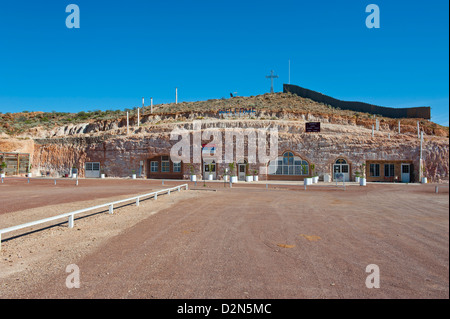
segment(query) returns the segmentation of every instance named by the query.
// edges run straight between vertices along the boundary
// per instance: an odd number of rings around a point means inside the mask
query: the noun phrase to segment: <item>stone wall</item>
[[[270,126],[278,128],[279,139],[278,152],[280,156],[284,151],[289,150],[316,166],[316,171],[319,175],[332,174],[332,165],[337,158],[345,158],[351,164],[352,181],[356,170],[367,160],[406,160],[412,162],[416,171],[413,175],[418,176],[420,145],[417,136],[410,134],[395,134],[391,132],[376,132],[373,138],[371,129],[356,126],[322,123],[320,133],[304,133],[304,122],[274,121],[230,121],[212,120],[202,122],[202,133],[206,128],[219,130],[223,133],[231,127],[237,130],[245,128],[266,128]],[[142,173],[146,176],[148,170],[147,159],[160,155],[169,155],[172,147],[177,141],[170,141],[170,133],[176,126],[189,130],[193,128],[193,122],[187,123],[162,125],[143,132],[134,132],[128,135],[107,135],[100,137],[89,137],[53,138],[36,140],[33,156],[33,172],[37,174],[57,176],[69,172],[73,166],[78,167],[80,176],[84,176],[84,162],[100,162],[103,172],[108,176],[126,177],[131,175],[132,170],[138,172],[141,160],[145,163]],[[448,138],[432,136],[425,136],[423,155],[425,163],[425,175],[431,181],[448,180],[449,172],[449,145]],[[251,170],[257,169],[260,173],[260,180],[266,178],[266,166],[257,163],[249,165]],[[185,162],[181,169],[186,179],[189,177],[189,166]],[[225,163],[218,166],[218,178],[229,164]],[[201,164],[195,164],[196,174],[201,173]],[[244,147],[249,146],[246,141]],[[201,142],[207,143],[208,139]],[[193,150],[191,145],[191,155]]]

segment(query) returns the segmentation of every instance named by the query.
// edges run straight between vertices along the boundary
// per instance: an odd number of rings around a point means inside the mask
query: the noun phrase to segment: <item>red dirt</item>
[[[105,179],[79,179],[77,187],[76,180],[68,178],[64,179],[56,179],[56,187],[53,179],[31,178],[28,184],[28,178],[5,178],[4,183],[0,185],[0,214],[50,205],[82,201],[105,198],[124,195],[132,195],[140,193],[152,192],[153,189],[159,189],[181,184],[180,182],[169,181],[164,181],[164,186],[161,181],[149,180]]]
[[[433,185],[370,185],[363,187],[352,186],[344,190],[331,187],[310,187],[305,191],[303,187],[270,185],[279,188],[266,190],[264,185],[236,185],[231,189],[211,183],[205,188],[198,182],[197,189],[216,189],[216,191],[189,191],[198,193],[198,197],[180,201],[125,230],[85,256],[71,260],[80,267],[82,287],[69,289],[64,285],[68,275],[64,270],[67,263],[60,265],[60,272],[44,274],[46,279],[35,285],[29,284],[26,290],[15,292],[14,297],[27,298],[449,298],[449,203],[448,192],[435,195]],[[380,288],[367,289],[365,282],[368,275],[365,271],[368,264],[377,264],[380,269]]]

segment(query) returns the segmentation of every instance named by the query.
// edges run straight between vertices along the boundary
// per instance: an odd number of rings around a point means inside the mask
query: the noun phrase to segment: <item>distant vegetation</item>
[[[309,114],[321,116],[351,118],[355,121],[371,123],[374,118],[373,114],[343,110],[323,104],[289,93],[266,94],[247,97],[238,97],[215,99],[204,101],[161,104],[153,106],[153,114],[196,113],[197,118],[205,118],[217,112],[237,108],[252,108],[264,114],[258,119],[268,119],[277,120],[280,113],[294,113],[293,118],[302,114]],[[58,126],[100,121],[114,121],[124,119],[128,110],[130,118],[137,116],[137,107],[130,109],[100,111],[102,110],[82,111],[77,113],[57,112],[32,112],[26,110],[20,113],[0,113],[0,133],[5,133],[9,135],[18,135],[36,127],[41,127],[46,130],[50,130]],[[420,120],[421,124],[428,127],[430,132],[445,131],[444,135],[448,135],[448,128],[426,120]],[[417,119],[402,119],[402,123],[414,127]],[[396,121],[378,116],[382,125],[384,120],[390,122],[392,126],[396,126]],[[150,114],[150,106],[146,106],[141,111],[141,116]],[[258,118],[251,117],[257,121]]]
[[[16,135],[24,132],[34,127],[42,127],[48,129],[58,126],[70,124],[76,124],[101,120],[113,120],[121,118],[126,115],[127,110],[133,115],[135,111],[129,109],[123,110],[109,110],[103,111],[99,110],[91,111],[83,111],[76,113],[58,112],[54,111],[50,112],[32,112],[26,111],[19,113],[10,113],[0,114],[0,131],[12,135]]]

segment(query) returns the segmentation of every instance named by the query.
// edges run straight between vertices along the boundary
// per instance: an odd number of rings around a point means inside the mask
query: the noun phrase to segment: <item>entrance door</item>
[[[349,168],[349,164],[347,164],[346,160],[342,159],[338,159],[333,166],[333,176],[335,181],[346,181],[346,182],[350,181]]]
[[[409,183],[410,181],[410,164],[401,164],[401,181],[405,183]]]
[[[99,178],[100,176],[100,163],[98,162],[86,162],[85,165],[85,177],[88,178]]]
[[[208,180],[209,178],[210,173],[212,173],[214,181],[216,178],[216,165],[215,161],[204,161],[203,164],[203,169],[204,179]]]
[[[246,164],[238,164],[238,180],[241,181],[245,181],[246,173]]]

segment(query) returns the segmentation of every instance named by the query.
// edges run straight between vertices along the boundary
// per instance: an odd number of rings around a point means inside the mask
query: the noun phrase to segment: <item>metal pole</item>
[[[420,154],[419,173],[419,177],[421,183],[421,181],[423,176],[422,172],[423,168],[423,154],[422,150],[423,144],[423,132],[424,131],[420,132]]]
[[[137,119],[137,125],[139,128],[140,122],[140,108],[138,108],[137,111],[138,112]]]
[[[176,100],[175,102],[177,105],[178,101],[178,92],[176,87]]]
[[[418,138],[420,138],[420,130],[419,121],[417,121],[417,130]]]
[[[423,143],[423,131],[421,131],[420,134],[420,158],[421,162],[423,158],[422,154],[423,155],[422,151]]]
[[[127,134],[129,134],[129,113],[127,110]]]
[[[401,134],[401,132],[400,119],[398,122],[398,133]]]

